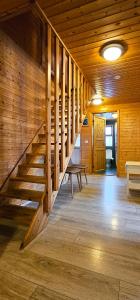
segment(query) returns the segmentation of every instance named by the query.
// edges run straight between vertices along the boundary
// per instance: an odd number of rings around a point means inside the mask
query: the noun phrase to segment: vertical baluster
[[[87,109],[88,99],[88,82],[86,80],[86,107]]]
[[[73,61],[72,68],[72,141],[71,139],[73,145],[75,141],[75,90],[76,86],[75,88],[76,74],[76,67],[74,62]]]
[[[55,88],[54,96],[55,100],[54,98],[54,190],[58,190],[59,186],[59,40],[56,36],[55,39],[55,77],[55,81],[54,90]]]
[[[79,68],[77,68],[77,112],[76,127],[76,131],[78,134],[79,130],[79,123],[80,121],[79,116],[79,112],[80,108],[79,110],[80,98],[80,75]]]
[[[62,173],[65,167],[65,79],[66,73],[65,75],[66,67],[66,59],[65,61],[66,56],[65,52],[65,48],[63,46],[62,51],[62,72],[61,89],[61,171]]]
[[[47,31],[46,29],[47,37],[47,48],[45,52],[46,54],[45,58],[46,72],[46,85],[45,89],[46,99],[46,166],[45,170],[46,174],[46,182],[47,180],[46,187],[46,203],[44,203],[44,207],[46,211],[49,211],[51,208],[51,196],[52,190],[51,171],[51,28],[48,24],[47,27]]]
[[[83,118],[83,76],[81,73],[80,84],[80,121],[82,124]]]
[[[71,140],[71,58],[72,57],[68,56],[68,98],[67,113],[67,156],[71,155],[70,154]]]
[[[86,81],[84,77],[83,87],[84,89],[84,110],[83,108],[84,112],[84,116],[85,115],[86,105]]]

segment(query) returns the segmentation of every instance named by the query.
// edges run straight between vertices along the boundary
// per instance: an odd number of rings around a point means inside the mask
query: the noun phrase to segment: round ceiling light
[[[113,61],[117,60],[120,56],[122,56],[125,51],[123,44],[119,43],[111,43],[109,44],[105,44],[101,49],[101,56],[105,59],[109,61]]]
[[[102,104],[103,100],[101,97],[102,96],[97,95],[96,94],[92,100],[92,102],[94,105],[98,105]]]

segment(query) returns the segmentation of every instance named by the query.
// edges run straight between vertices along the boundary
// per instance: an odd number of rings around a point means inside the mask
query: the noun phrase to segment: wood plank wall
[[[118,134],[119,138],[118,151],[118,175],[120,176],[124,176],[126,175],[125,170],[125,165],[126,161],[140,161],[140,103],[131,103],[131,104],[109,105],[102,106],[98,107],[99,108],[93,106],[89,107],[88,114],[91,121],[91,113],[110,112],[112,112],[119,111],[119,123]],[[83,159],[85,151],[84,145],[81,149],[82,153],[81,154],[82,162],[86,164],[85,159]],[[90,144],[87,148],[86,157],[91,157],[91,149]],[[82,131],[84,130],[88,131],[86,135],[91,135],[90,125],[89,127],[82,129]],[[81,136],[81,145],[83,145],[84,141],[85,137],[85,133],[83,132]],[[91,167],[92,160],[87,162],[90,171],[90,165]],[[90,141],[92,141],[91,138]]]
[[[45,78],[44,74],[37,64],[30,59],[4,32],[0,31],[0,187],[3,182],[33,137],[40,126],[44,119],[45,104],[44,100]]]

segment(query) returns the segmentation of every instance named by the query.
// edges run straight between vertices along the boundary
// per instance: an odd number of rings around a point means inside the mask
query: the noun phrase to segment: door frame
[[[116,171],[117,171],[116,173],[119,178],[120,162],[120,110],[116,109],[118,110],[109,109],[105,110],[98,109],[100,110],[97,109],[95,112],[91,112],[89,113],[93,115],[92,116],[97,114],[100,113],[100,114],[104,113],[108,113],[111,112],[109,113],[117,112],[118,115],[117,120],[117,148],[116,163]],[[94,154],[93,152],[92,159],[92,170],[94,170],[93,165],[93,160]],[[93,119],[92,117],[92,128],[94,128]],[[94,151],[94,148],[92,144],[92,151]],[[92,136],[92,140],[93,142],[93,138]]]

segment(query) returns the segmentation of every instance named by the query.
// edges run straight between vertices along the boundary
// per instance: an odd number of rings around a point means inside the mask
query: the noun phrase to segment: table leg
[[[88,184],[86,172],[85,168],[84,170],[86,182],[86,184]]]
[[[70,178],[71,185],[71,189],[72,199],[73,197],[73,187],[72,174],[69,174]]]

